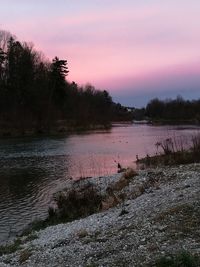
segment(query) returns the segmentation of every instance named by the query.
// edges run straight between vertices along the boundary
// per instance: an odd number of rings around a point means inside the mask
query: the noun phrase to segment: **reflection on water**
[[[96,176],[111,174],[117,171],[117,161],[123,166],[131,165],[135,160],[137,155],[141,157],[147,154],[154,154],[156,149],[154,145],[156,142],[164,138],[178,136],[186,137],[200,130],[199,128],[191,127],[177,127],[169,126],[156,127],[145,125],[124,125],[120,127],[114,127],[109,131],[98,131],[82,134],[71,135],[66,137],[53,138],[29,138],[7,139],[0,140],[0,241],[5,240],[13,236],[33,220],[37,218],[44,218],[47,214],[47,210],[52,201],[52,194],[65,187],[70,177],[74,178]]]

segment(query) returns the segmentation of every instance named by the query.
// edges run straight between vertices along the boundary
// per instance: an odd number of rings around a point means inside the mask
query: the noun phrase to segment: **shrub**
[[[89,182],[87,183],[81,184],[82,180],[75,182],[71,190],[60,192],[56,195],[54,199],[57,205],[57,208],[49,207],[48,211],[48,215],[47,219],[43,220],[35,220],[23,231],[22,236],[31,234],[33,230],[37,231],[45,228],[51,225],[54,225],[59,223],[63,223],[71,221],[88,216],[94,213],[99,211],[102,205],[102,197],[95,187]]]
[[[88,183],[78,188],[73,188],[67,192],[62,192],[57,195],[55,199],[57,206],[57,210],[53,212],[51,210],[51,218],[55,216],[59,219],[63,221],[69,221],[90,215],[98,211],[100,208],[101,203],[102,199],[101,195],[98,193],[97,189],[94,188],[92,184],[88,182]]]

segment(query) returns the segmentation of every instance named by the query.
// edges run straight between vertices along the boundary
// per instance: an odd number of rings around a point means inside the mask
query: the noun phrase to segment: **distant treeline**
[[[185,100],[180,96],[173,100],[172,99],[162,100],[157,99],[157,98],[150,101],[147,105],[145,111],[143,108],[144,114],[145,116],[153,120],[154,121],[173,122],[177,123],[176,122],[200,123],[200,99],[196,100],[188,101],[190,100]]]
[[[97,90],[89,84],[83,87],[79,86],[74,82],[70,83],[65,79],[68,74],[68,68],[67,61],[55,57],[51,62],[45,58],[41,52],[36,51],[31,43],[21,42],[7,31],[0,31],[0,125],[1,129],[18,129],[22,132],[28,129],[34,129],[35,131],[42,132],[59,125],[71,127],[86,127],[92,125],[107,125],[113,120],[127,120],[131,119],[129,114],[126,109],[119,104],[115,104],[107,91],[103,91]]]

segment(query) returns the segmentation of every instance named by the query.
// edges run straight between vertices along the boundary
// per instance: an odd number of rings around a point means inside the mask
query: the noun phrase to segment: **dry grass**
[[[83,238],[87,236],[88,236],[88,234],[87,230],[83,229],[79,230],[77,233],[77,237],[79,238]]]
[[[197,204],[195,205],[182,204],[182,205],[175,206],[157,215],[154,219],[155,222],[166,225],[166,234],[172,237],[179,238],[183,238],[187,236],[189,237],[193,237],[194,239],[199,238],[200,238],[199,230],[200,220],[200,208]],[[173,235],[176,234],[175,236]]]
[[[120,192],[127,186],[128,186],[132,178],[136,176],[137,174],[137,172],[131,168],[128,168],[122,175],[120,179],[118,181],[111,185],[107,187],[106,191],[107,195],[106,196],[102,201],[102,211],[107,210],[118,205],[119,204],[124,202],[124,200],[126,197],[125,193]]]
[[[191,207],[185,204],[183,204],[183,205],[171,207],[171,208],[164,211],[160,213],[155,217],[155,221],[159,222],[169,218],[171,216],[178,215],[176,214],[181,214],[186,211],[189,210],[191,210]]]
[[[146,157],[142,159],[137,161],[137,164],[141,167],[143,163],[145,167],[146,166],[172,165],[182,164],[195,163],[200,162],[200,134],[196,134],[191,137],[189,141],[189,138],[185,139],[181,137],[168,138],[156,143],[155,145],[157,148],[157,152],[156,156],[151,156],[151,158],[148,154]],[[161,151],[159,154],[159,149],[161,149]]]
[[[15,252],[20,249],[20,247],[22,243],[21,239],[17,239],[12,242],[12,243],[5,245],[0,246],[0,256],[4,255],[5,254],[10,254]]]
[[[101,209],[103,211],[104,211],[116,206],[122,202],[122,201],[118,196],[113,193],[111,194],[113,195],[109,195],[104,199],[102,200]]]
[[[133,178],[134,177],[138,175],[138,173],[136,172],[137,171],[132,168],[127,168],[123,175],[124,178],[128,180]]]
[[[57,195],[56,194],[55,200],[57,205],[57,209],[53,210],[51,209],[49,214],[49,218],[51,221],[56,220],[66,222],[64,221],[69,221],[80,218],[85,217],[89,215],[99,211],[101,205],[102,197],[95,187],[89,182],[87,183],[76,187],[71,189],[66,192],[62,192]]]
[[[127,186],[128,186],[132,178],[134,178],[137,174],[137,173],[134,169],[130,168],[128,168],[122,175],[120,179],[112,185],[107,188],[107,192],[110,193],[108,192],[120,191]]]
[[[20,252],[19,260],[20,264],[22,264],[28,260],[32,254],[30,250],[26,249],[24,249],[24,250]]]

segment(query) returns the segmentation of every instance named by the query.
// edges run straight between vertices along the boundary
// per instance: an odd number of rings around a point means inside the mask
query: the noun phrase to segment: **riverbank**
[[[100,212],[89,216],[85,218],[64,224],[52,226],[37,232],[32,232],[28,237],[21,237],[15,253],[1,256],[0,261],[0,266],[58,266],[132,266],[160,266],[155,264],[158,258],[166,256],[170,259],[171,255],[175,255],[184,251],[193,255],[200,255],[200,235],[199,231],[200,215],[200,164],[191,164],[172,167],[163,167],[141,171],[136,175],[126,177],[122,174],[90,180],[102,194],[111,192],[115,193],[106,201],[113,208],[106,207]],[[118,199],[118,203],[114,203],[114,198]],[[87,180],[81,182],[84,184]]]
[[[150,118],[149,123],[156,126],[169,125],[175,125],[179,126],[180,125],[186,125],[190,126],[188,125],[200,126],[200,121],[195,119],[191,120],[175,120],[159,119],[151,119]]]
[[[46,127],[39,127],[41,128],[35,127],[24,128],[14,127],[7,127],[1,126],[0,129],[0,138],[19,137],[28,137],[51,136],[56,136],[66,134],[70,134],[74,133],[85,132],[93,130],[106,130],[111,128],[112,124],[111,123],[105,124],[98,124],[78,125],[73,125],[69,124],[64,121],[58,121],[56,124],[48,128]]]
[[[52,127],[48,129],[44,127],[39,128],[35,127],[23,129],[14,127],[7,127],[1,126],[0,129],[0,139],[4,138],[33,137],[57,136],[68,135],[76,133],[86,133],[90,131],[101,130],[109,130],[113,127],[116,127],[130,125],[133,123],[130,119],[129,121],[115,121],[105,124],[99,124],[77,125],[69,125],[66,123],[62,122],[62,123],[58,122],[57,124]]]

